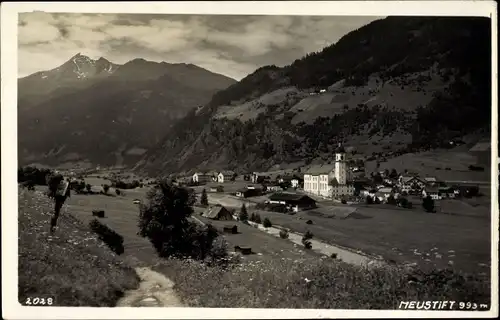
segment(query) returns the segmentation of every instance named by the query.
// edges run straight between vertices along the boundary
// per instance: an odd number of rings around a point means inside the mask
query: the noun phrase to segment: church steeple
[[[338,161],[344,161],[345,159],[345,149],[342,144],[342,143],[339,142],[338,146],[335,150],[335,160]]]

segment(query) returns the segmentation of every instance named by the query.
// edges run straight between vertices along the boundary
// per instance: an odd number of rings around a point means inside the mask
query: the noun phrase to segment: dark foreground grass
[[[134,270],[128,266],[86,227],[63,209],[58,224],[59,228],[52,237],[49,233],[49,222],[52,205],[51,201],[39,191],[33,192],[19,190],[19,265],[18,272],[19,302],[23,304],[28,297],[54,297],[56,306],[80,306],[113,307],[125,290],[138,288],[139,279]]]
[[[472,278],[447,271],[433,272],[424,274],[414,270],[393,267],[389,268],[371,269],[357,267],[329,259],[310,259],[296,260],[284,258],[282,259],[247,262],[228,269],[207,266],[193,260],[166,260],[159,263],[155,268],[175,280],[175,289],[184,303],[192,307],[306,308],[361,309],[396,309],[401,301],[418,300],[440,300],[471,301],[490,304],[490,291],[489,282],[485,279]]]

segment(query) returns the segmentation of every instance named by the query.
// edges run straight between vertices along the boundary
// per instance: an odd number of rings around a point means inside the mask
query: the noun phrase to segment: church
[[[326,198],[340,198],[340,197],[354,194],[354,186],[348,182],[351,180],[349,169],[347,163],[345,148],[340,144],[335,150],[335,160],[333,164],[311,166],[304,174],[304,191],[307,193],[317,195]]]

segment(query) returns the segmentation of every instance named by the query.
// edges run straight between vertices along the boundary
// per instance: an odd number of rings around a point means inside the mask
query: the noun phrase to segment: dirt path
[[[147,267],[136,267],[136,271],[141,280],[140,285],[138,289],[126,292],[124,297],[117,302],[116,307],[184,307],[177,296],[173,289],[174,283],[163,275],[154,271]]]

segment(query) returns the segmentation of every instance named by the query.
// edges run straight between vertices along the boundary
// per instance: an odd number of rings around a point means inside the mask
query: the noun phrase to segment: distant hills
[[[33,74],[18,80],[18,126],[19,164],[39,163],[56,166],[66,164],[71,166],[84,165],[133,165],[143,153],[162,139],[176,120],[186,115],[189,111],[209,102],[214,93],[235,83],[233,79],[209,71],[191,64],[177,64],[149,62],[143,59],[136,59],[122,65],[115,64],[103,58],[95,60],[81,54],[77,54],[62,65],[54,69]]]
[[[489,19],[462,17],[389,17],[371,23],[346,35],[336,43],[318,52],[309,54],[284,67],[268,66],[260,68],[237,83],[217,92],[205,108],[191,112],[177,122],[156,146],[149,149],[134,169],[154,175],[197,169],[222,168],[244,170],[264,170],[274,166],[301,165],[316,161],[326,162],[331,160],[333,148],[342,140],[360,155],[376,158],[446,146],[449,140],[472,134],[483,136],[489,135],[491,115],[491,32]]]

